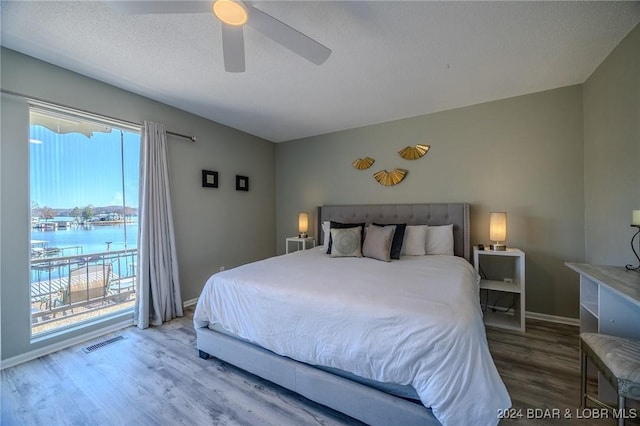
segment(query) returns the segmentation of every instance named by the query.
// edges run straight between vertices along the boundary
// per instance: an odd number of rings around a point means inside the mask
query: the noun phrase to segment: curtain
[[[146,328],[150,325],[160,325],[164,322],[183,315],[173,224],[169,184],[166,134],[163,124],[145,121],[141,135],[139,216],[138,261],[137,271],[138,283],[136,291],[134,322],[139,328]]]

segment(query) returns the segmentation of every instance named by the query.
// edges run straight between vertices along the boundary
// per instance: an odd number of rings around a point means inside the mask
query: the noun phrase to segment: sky
[[[61,208],[83,208],[89,205],[96,207],[123,204],[122,167],[122,159],[120,145],[120,129],[114,129],[109,133],[96,132],[90,137],[77,133],[59,134],[39,125],[31,125],[30,130],[30,197],[32,205],[36,204],[40,207]],[[138,204],[140,138],[139,134],[123,130],[124,136],[124,193],[127,206],[137,208]]]

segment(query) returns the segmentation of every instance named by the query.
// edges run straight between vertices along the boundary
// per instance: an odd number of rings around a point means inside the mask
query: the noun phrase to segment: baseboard
[[[130,318],[116,323],[109,326],[68,339],[38,348],[34,350],[0,361],[0,370],[3,370],[38,358],[96,338],[122,329],[133,325],[133,320]]]
[[[192,299],[188,299],[190,300],[183,301],[183,307],[188,307],[193,306],[197,304],[198,298],[194,298]]]
[[[546,314],[539,313],[535,312],[527,311],[526,310],[525,315],[527,319],[539,320],[544,321],[563,324],[575,326],[580,327],[580,321],[578,318],[574,318],[564,317]]]

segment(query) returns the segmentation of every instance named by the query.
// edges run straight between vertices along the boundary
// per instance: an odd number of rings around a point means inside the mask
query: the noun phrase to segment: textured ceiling
[[[245,28],[246,73],[225,73],[223,68],[220,23],[209,14],[122,15],[101,1],[1,1],[1,44],[6,47],[275,142],[285,141],[455,108],[583,82],[640,20],[640,1],[629,2],[453,2],[338,1],[256,2],[252,4],[334,50],[324,65],[316,66],[250,28]]]

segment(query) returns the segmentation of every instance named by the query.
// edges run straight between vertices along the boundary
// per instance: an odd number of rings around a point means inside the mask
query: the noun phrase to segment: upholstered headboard
[[[369,205],[334,205],[317,207],[316,218],[316,245],[323,245],[322,221],[335,221],[345,223],[355,223],[364,222],[368,224],[373,223],[405,223],[409,225],[440,225],[453,224],[454,234],[454,254],[470,261],[471,253],[469,219],[469,205],[465,203],[427,203],[423,204],[391,204]]]

